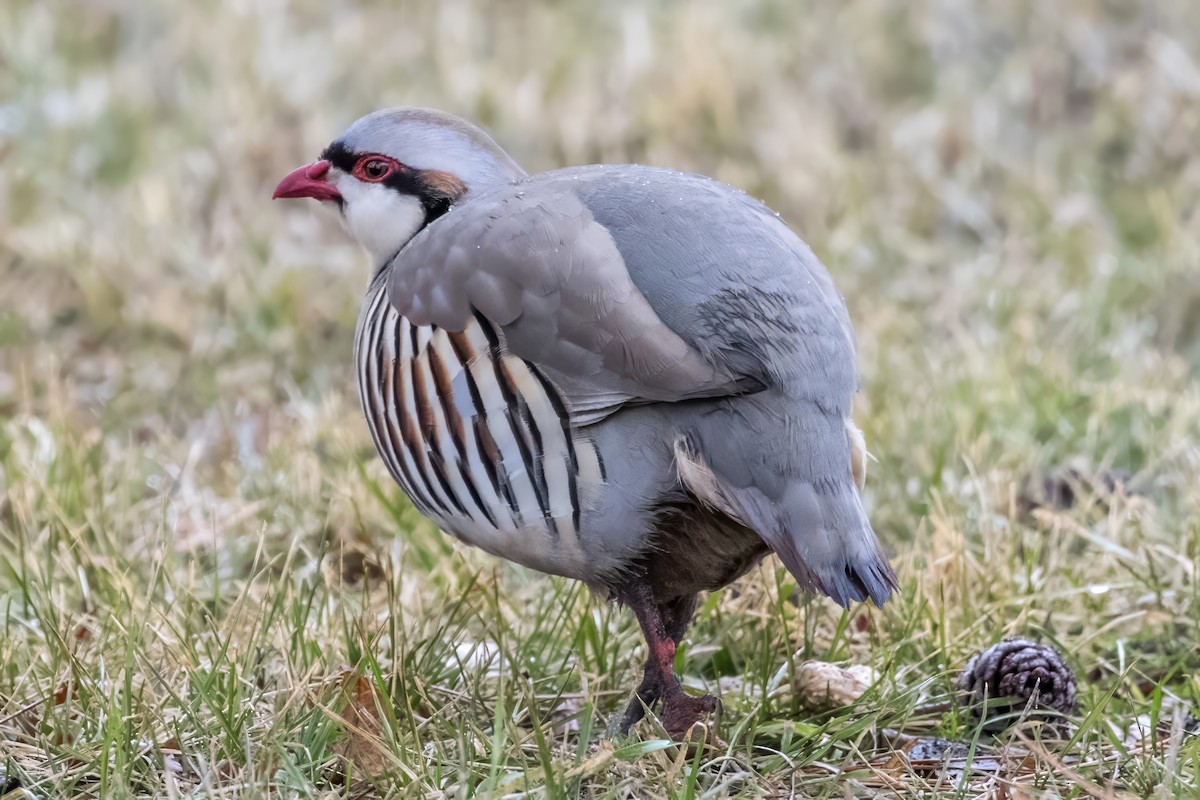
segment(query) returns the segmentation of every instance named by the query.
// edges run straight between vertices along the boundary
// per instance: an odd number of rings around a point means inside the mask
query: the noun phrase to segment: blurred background
[[[271,203],[271,189],[360,115],[390,105],[432,105],[479,122],[531,172],[590,162],[641,162],[710,174],[766,200],[813,246],[844,293],[858,332],[863,389],[856,414],[876,458],[867,487],[873,518],[905,581],[950,606],[966,597],[997,598],[981,618],[1002,629],[1038,596],[1084,627],[1125,613],[1147,591],[1159,593],[1154,624],[1195,625],[1183,589],[1193,577],[1200,495],[1200,157],[1200,25],[1194,0],[727,2],[344,2],[320,0],[5,0],[0,9],[0,528],[7,529],[9,603],[34,572],[87,607],[76,577],[104,569],[138,573],[147,553],[164,553],[187,585],[243,578],[256,551],[358,549],[361,573],[399,547],[393,533],[420,529],[375,458],[358,408],[350,357],[353,328],[369,265],[328,211],[306,203]],[[1076,523],[1091,539],[1026,563],[1005,542],[1037,528],[1018,525],[1030,487],[1067,469],[1081,476],[1128,473],[1127,494],[1149,498],[1139,512]],[[0,645],[10,663],[34,664],[39,643],[32,639]],[[1093,578],[1123,589],[1094,603],[1073,592]],[[1181,593],[1141,583],[1147,569]],[[495,570],[495,561],[467,553],[468,564]],[[430,566],[429,597],[446,577]],[[970,552],[966,573],[945,565]],[[1069,526],[1043,520],[1040,536]],[[1079,653],[1104,643],[1084,635]]]

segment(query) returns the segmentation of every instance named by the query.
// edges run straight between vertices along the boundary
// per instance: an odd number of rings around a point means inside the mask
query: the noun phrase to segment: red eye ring
[[[370,154],[361,157],[355,164],[352,174],[358,180],[371,183],[380,183],[390,175],[400,169],[400,164],[392,158],[376,154]]]

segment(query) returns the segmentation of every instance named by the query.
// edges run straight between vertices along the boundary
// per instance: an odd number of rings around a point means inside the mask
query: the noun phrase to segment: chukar
[[[664,728],[680,737],[716,705],[713,697],[686,695],[673,672],[674,655],[696,607],[698,593],[724,587],[773,550],[804,589],[826,594],[842,605],[869,599],[881,605],[898,585],[859,500],[866,449],[850,414],[857,385],[854,338],[844,302],[813,252],[767,206],[706,177],[635,165],[583,166],[529,176],[482,129],[433,109],[382,110],[355,121],[316,161],[287,175],[275,190],[275,198],[315,197],[335,208],[375,265],[356,333],[355,361],[363,410],[380,456],[411,502],[451,536],[541,572],[574,578],[633,609],[649,646],[643,679],[620,724],[625,731],[661,701]]]

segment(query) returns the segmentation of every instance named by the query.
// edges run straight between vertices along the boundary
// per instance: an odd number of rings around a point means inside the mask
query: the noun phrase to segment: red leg
[[[674,738],[683,739],[705,715],[716,710],[718,701],[710,695],[695,697],[685,694],[674,672],[674,659],[678,640],[682,635],[694,608],[694,599],[689,598],[669,604],[661,610],[648,585],[639,582],[621,594],[622,601],[631,608],[638,620],[648,646],[648,655],[644,670],[644,677],[635,697],[625,712],[620,729],[624,733],[643,717],[646,707],[653,706],[660,698],[663,704],[662,721],[665,729]],[[670,618],[670,632],[664,620],[664,611]]]

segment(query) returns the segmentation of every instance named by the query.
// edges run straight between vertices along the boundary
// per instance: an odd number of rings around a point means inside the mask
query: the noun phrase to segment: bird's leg
[[[622,596],[623,602],[633,610],[647,642],[648,652],[643,671],[643,679],[625,712],[619,729],[621,733],[628,733],[632,726],[643,718],[646,709],[654,706],[662,697],[667,684],[675,682],[673,669],[674,653],[678,640],[668,634],[662,612],[649,589],[644,586],[634,586]]]
[[[662,615],[666,631],[672,642],[671,657],[667,662],[666,681],[663,696],[664,703],[662,719],[664,727],[674,738],[683,739],[704,716],[717,710],[718,704],[716,698],[710,695],[694,696],[685,693],[673,671],[675,649],[680,644],[695,611],[698,599],[696,595],[676,599],[664,606]]]
[[[681,639],[696,605],[696,597],[684,598],[659,606],[647,584],[641,583],[629,587],[621,596],[622,601],[633,610],[647,642],[648,654],[642,682],[624,715],[619,730],[624,734],[644,716],[645,709],[661,699],[663,703],[662,722],[668,733],[675,738],[684,738],[704,715],[716,710],[717,700],[711,696],[691,697],[684,692],[674,672],[674,658],[677,645]]]

